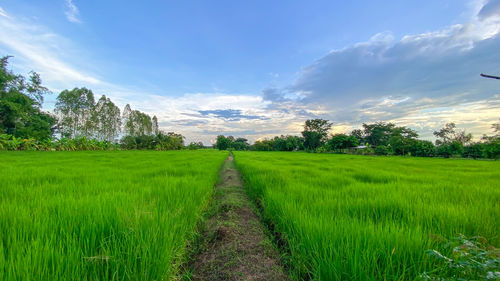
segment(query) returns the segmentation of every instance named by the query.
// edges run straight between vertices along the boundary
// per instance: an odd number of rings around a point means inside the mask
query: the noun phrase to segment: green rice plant
[[[0,152],[0,280],[168,280],[176,276],[185,253],[186,243],[194,234],[196,224],[212,193],[214,184],[217,180],[217,171],[227,156],[227,152],[201,150],[158,152],[153,151],[47,152]]]
[[[461,233],[468,237],[477,236],[485,237],[495,247],[499,246],[500,214],[500,163],[495,161],[477,161],[469,160],[416,158],[269,152],[235,152],[235,161],[245,180],[249,194],[262,208],[263,219],[275,229],[286,248],[285,258],[295,279],[326,280],[415,280],[423,272],[430,272],[438,266],[438,262],[426,253],[426,249],[434,249],[446,255],[450,254],[451,249],[445,247],[438,237],[455,237]]]

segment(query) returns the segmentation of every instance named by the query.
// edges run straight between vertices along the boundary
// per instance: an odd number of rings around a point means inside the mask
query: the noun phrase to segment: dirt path
[[[243,187],[240,175],[235,167],[232,154],[225,162],[220,175],[221,181],[217,186],[215,192],[215,202],[209,212],[209,216],[201,226],[202,235],[199,254],[194,259],[190,266],[191,271],[187,279],[194,280],[289,280],[284,273],[279,263],[279,255],[266,234],[266,231],[255,212],[254,208]]]

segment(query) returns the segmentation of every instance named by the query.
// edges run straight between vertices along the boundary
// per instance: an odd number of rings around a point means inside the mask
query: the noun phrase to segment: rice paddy
[[[0,152],[0,280],[167,280],[176,275],[185,254],[186,244],[195,231],[195,226],[213,191],[213,187],[217,180],[217,171],[229,153],[216,151],[177,151],[169,152],[147,151],[119,151],[97,152]]]
[[[462,234],[469,236],[483,236],[493,246],[499,247],[500,219],[500,163],[496,161],[477,161],[450,159],[436,159],[293,153],[235,152],[235,162],[242,173],[251,196],[261,205],[264,218],[285,241],[287,249],[286,259],[294,279],[331,280],[414,280],[423,272],[433,269],[434,265],[425,250],[436,249],[445,252],[443,240]]]
[[[421,273],[434,269],[435,261],[425,252],[429,248],[448,253],[443,241],[460,235],[484,237],[491,246],[500,246],[500,214],[500,163],[496,161],[386,157],[279,152],[250,152],[236,151],[234,155],[236,166],[242,174],[248,194],[257,204],[262,213],[262,219],[278,237],[282,259],[291,278],[295,280],[415,280]],[[209,206],[218,177],[218,172],[229,152],[209,150],[185,151],[86,151],[64,152],[0,152],[0,280],[167,280],[183,278],[182,266],[190,257],[186,246],[198,235],[196,226]]]

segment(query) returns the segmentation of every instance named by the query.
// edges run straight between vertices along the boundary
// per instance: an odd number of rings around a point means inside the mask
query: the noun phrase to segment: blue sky
[[[490,126],[500,118],[500,82],[479,77],[480,72],[500,73],[500,0],[380,1],[149,1],[101,1],[57,0],[36,1],[0,0],[0,54],[12,55],[11,64],[14,70],[24,73],[34,70],[40,73],[45,84],[57,94],[61,89],[85,86],[92,89],[96,95],[106,94],[122,107],[129,102],[132,107],[158,116],[163,130],[181,132],[190,140],[212,141],[217,134],[232,134],[254,140],[279,134],[298,134],[302,123],[309,118],[327,118],[335,123],[334,132],[344,132],[360,126],[362,122],[389,121],[415,128],[427,139],[446,122],[453,121],[477,135],[491,133]],[[51,110],[56,94],[47,99],[46,109]]]

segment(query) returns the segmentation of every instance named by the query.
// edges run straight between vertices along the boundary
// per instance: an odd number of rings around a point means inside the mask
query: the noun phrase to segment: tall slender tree
[[[94,112],[94,117],[93,119],[96,125],[96,136],[99,140],[103,140],[112,141],[119,135],[121,127],[121,119],[120,110],[110,99],[103,95],[96,104]]]
[[[159,129],[158,120],[155,114],[152,119],[152,124],[153,128],[152,126],[153,133],[154,135],[158,135],[159,133]]]
[[[62,137],[63,136],[72,138],[81,136],[92,137],[95,131],[95,123],[93,119],[93,112],[95,105],[94,95],[93,95],[92,91],[86,88],[75,88],[72,90],[65,90],[61,92],[57,98],[55,109],[56,112],[59,116],[59,126]]]

